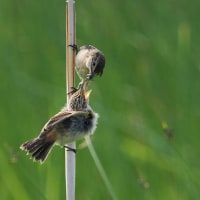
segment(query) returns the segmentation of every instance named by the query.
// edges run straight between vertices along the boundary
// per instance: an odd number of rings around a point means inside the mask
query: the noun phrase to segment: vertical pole
[[[67,95],[67,102],[70,96],[69,92],[70,92],[72,87],[74,87],[74,71],[75,61],[76,51],[72,48],[74,47],[71,46],[76,44],[76,40],[75,13],[75,1],[73,0],[67,0],[66,3],[66,81]],[[66,199],[69,200],[75,200],[75,153],[72,151],[65,151],[65,165],[66,185]],[[71,148],[75,149],[76,147],[76,143],[74,142],[72,143],[67,145]]]

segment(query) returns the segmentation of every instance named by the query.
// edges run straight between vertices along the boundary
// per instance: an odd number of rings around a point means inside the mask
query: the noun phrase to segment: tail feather
[[[21,149],[26,151],[29,154],[31,154],[31,158],[32,158],[37,161],[40,161],[42,163],[44,162],[51,150],[54,144],[54,141],[47,141],[43,138],[36,138],[34,139],[26,142],[20,146]]]
[[[41,160],[41,162],[45,162],[44,161],[48,155],[52,147],[53,143],[51,142],[47,142],[41,146],[35,151],[33,152],[32,157],[36,158],[34,159],[37,160]]]

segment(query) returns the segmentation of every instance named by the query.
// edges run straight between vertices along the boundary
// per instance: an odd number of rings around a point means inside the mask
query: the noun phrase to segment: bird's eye
[[[94,62],[91,64],[94,66],[97,64]]]

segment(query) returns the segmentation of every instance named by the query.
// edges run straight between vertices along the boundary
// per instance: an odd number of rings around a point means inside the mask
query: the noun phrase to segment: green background
[[[91,96],[91,104],[93,108],[100,116],[98,127],[93,138],[93,143],[113,187],[118,199],[165,200],[195,200],[200,198],[200,162],[199,158],[200,152],[200,122],[200,36],[199,13],[200,1],[195,0],[187,1],[164,0],[158,1],[130,0],[103,0],[99,1],[85,0],[76,0],[77,26],[77,45],[91,44],[102,50],[106,57],[106,66],[103,76],[94,80],[91,85],[93,92]],[[64,154],[64,150],[56,146],[44,164],[34,163],[19,148],[21,143],[38,135],[44,123],[64,105],[66,97],[65,80],[65,1],[45,0],[41,1],[13,0],[0,0],[0,131],[0,198],[7,200],[13,199],[20,200],[65,199]],[[76,200],[98,200],[111,198],[87,148],[79,150],[76,157]]]

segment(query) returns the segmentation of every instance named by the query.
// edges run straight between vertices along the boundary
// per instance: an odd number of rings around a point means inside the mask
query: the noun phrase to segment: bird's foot
[[[74,87],[71,87],[72,90],[66,94],[69,94],[67,95],[72,94],[73,95],[77,90],[78,92],[79,86],[78,89]]]
[[[67,151],[71,151],[75,153],[77,152],[77,150],[66,145],[63,147],[65,147]]]
[[[72,47],[72,49],[76,51],[76,54],[78,52],[78,48],[76,44],[72,44],[74,45],[69,45],[67,46]]]

